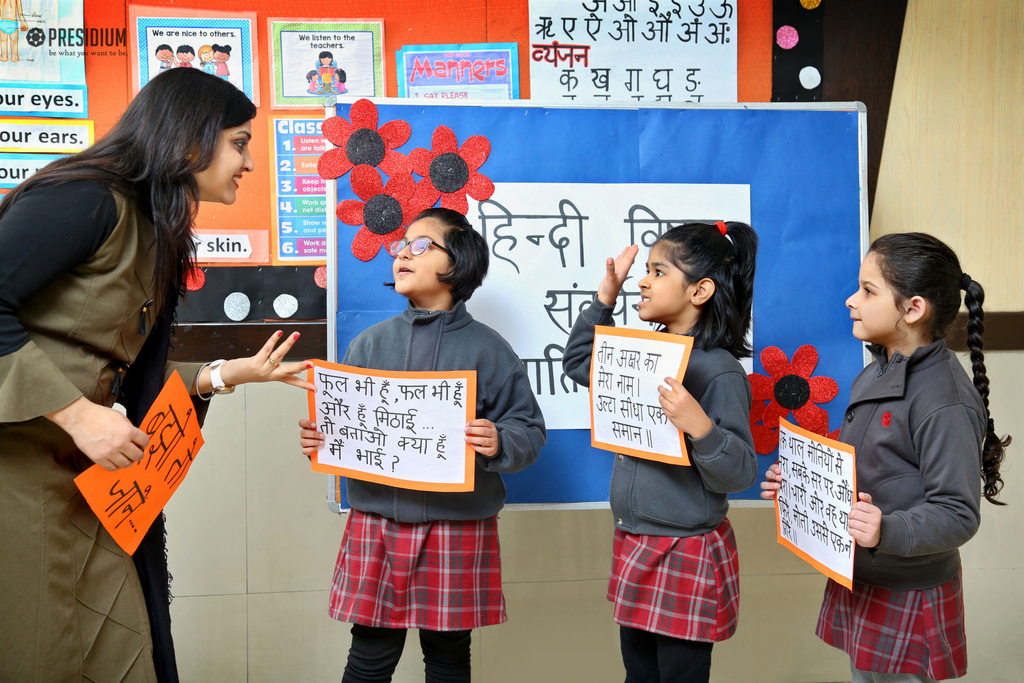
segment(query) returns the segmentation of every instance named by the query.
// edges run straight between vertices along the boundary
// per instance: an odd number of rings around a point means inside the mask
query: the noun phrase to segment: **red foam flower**
[[[413,172],[423,177],[423,181],[433,192],[432,206],[440,196],[442,207],[452,209],[465,215],[468,211],[467,195],[479,201],[489,199],[495,191],[493,182],[478,171],[490,154],[490,142],[486,137],[478,135],[469,137],[459,149],[454,131],[443,125],[437,127],[432,136],[432,149],[416,148],[410,154]]]
[[[812,373],[818,362],[818,352],[813,345],[805,345],[797,348],[791,363],[782,349],[773,346],[763,349],[760,355],[762,365],[769,375],[749,374],[753,397],[750,420],[756,453],[767,454],[777,449],[779,419],[787,417],[791,411],[799,427],[832,439],[838,438],[839,430],[828,432],[828,413],[816,404],[829,402],[838,394],[838,385],[834,379],[823,376],[811,377]]]
[[[425,206],[421,181],[418,185],[409,174],[391,176],[385,185],[376,169],[367,165],[358,165],[351,172],[351,187],[361,200],[344,199],[337,207],[336,216],[347,225],[362,226],[353,239],[351,248],[354,255],[362,261],[369,261],[377,255],[381,247],[402,238],[406,227]]]
[[[407,142],[411,134],[411,128],[407,121],[401,120],[390,121],[377,128],[378,114],[376,106],[368,99],[361,99],[352,104],[349,112],[351,123],[338,116],[328,118],[322,125],[323,134],[336,148],[323,153],[318,162],[318,174],[325,179],[335,179],[350,171],[354,166],[365,165],[377,167],[390,177],[411,173],[411,165],[407,156],[394,150]]]

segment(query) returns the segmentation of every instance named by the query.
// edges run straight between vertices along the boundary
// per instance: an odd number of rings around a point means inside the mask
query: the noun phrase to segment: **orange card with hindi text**
[[[184,383],[178,373],[174,372],[152,405],[139,427],[150,437],[141,460],[126,468],[109,471],[96,464],[75,478],[75,483],[101,522],[122,549],[132,555],[148,530],[185,477],[197,453],[204,443],[194,406]]]

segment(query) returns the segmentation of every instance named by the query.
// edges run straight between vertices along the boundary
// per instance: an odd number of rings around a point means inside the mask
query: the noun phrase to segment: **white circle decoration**
[[[289,294],[282,294],[275,298],[273,305],[274,310],[278,318],[284,319],[289,318],[296,313],[298,306],[297,298]]]
[[[821,76],[819,72],[815,67],[807,66],[802,69],[799,73],[799,79],[801,84],[805,89],[810,90],[818,87],[821,83]]]
[[[251,308],[251,304],[249,299],[243,292],[233,292],[226,297],[224,303],[224,311],[228,318],[236,322],[244,320],[248,315]]]

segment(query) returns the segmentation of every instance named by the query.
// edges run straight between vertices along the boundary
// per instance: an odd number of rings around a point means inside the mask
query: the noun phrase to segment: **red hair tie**
[[[727,236],[727,227],[725,222],[721,221],[717,221],[715,224],[718,230],[722,236]]]

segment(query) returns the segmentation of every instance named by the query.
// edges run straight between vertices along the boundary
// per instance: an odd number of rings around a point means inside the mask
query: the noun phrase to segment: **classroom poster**
[[[0,189],[12,189],[26,180],[51,162],[64,156],[57,154],[32,154],[10,153],[2,152],[0,156]]]
[[[88,105],[84,63],[85,47],[102,42],[95,28],[89,31],[84,28],[83,0],[4,0],[0,5],[0,20],[5,28],[0,33],[0,115],[66,118],[86,118]]]
[[[273,260],[275,264],[292,262],[323,263],[326,257],[327,212],[326,207],[326,182],[317,172],[318,157],[329,147],[322,133],[323,119],[311,118],[269,117],[271,149],[273,212],[274,219]]]
[[[308,108],[322,106],[328,96],[357,97],[384,97],[385,91],[383,49],[383,19],[295,19],[269,18],[268,23],[271,60],[272,109]]]
[[[326,443],[312,457],[312,470],[409,489],[429,491],[470,491],[474,489],[475,452],[465,440],[465,425],[476,415],[476,372],[392,372],[360,368],[313,360],[306,377],[317,387],[309,396],[309,416],[324,435]]]
[[[29,153],[35,152],[44,153],[73,153],[87,148],[94,142],[94,122],[90,120],[86,121],[39,121],[8,119],[0,119],[0,152]]]
[[[396,52],[396,66],[398,73],[398,96],[415,99],[421,98],[442,101],[474,99],[519,99],[518,43],[491,43],[487,44],[462,44],[405,46]]]
[[[776,510],[778,541],[820,571],[848,589],[852,588],[855,541],[848,533],[848,514],[857,497],[855,459],[854,449],[849,445],[812,433],[780,418],[778,460],[783,479],[776,496]]]
[[[467,306],[474,317],[497,330],[511,344],[524,363],[549,429],[590,429],[589,396],[564,374],[561,361],[568,335],[581,311],[592,302],[605,271],[605,260],[633,243],[641,247],[613,310],[616,326],[652,328],[636,316],[640,293],[637,283],[644,277],[649,248],[667,228],[685,222],[750,221],[750,187],[743,185],[660,184],[512,183],[495,182],[495,191],[489,200],[470,202],[468,218],[487,240],[492,252],[486,285],[475,292]],[[743,360],[747,372],[754,371],[751,359]]]
[[[531,100],[602,106],[609,103],[645,104],[655,102],[737,102],[737,21],[735,0],[707,0],[697,3],[631,0],[529,0]]]
[[[75,483],[101,522],[121,548],[132,555],[150,527],[184,479],[204,442],[191,398],[179,374],[175,370],[155,400],[139,427],[150,437],[141,460],[128,467],[111,472],[96,464],[75,478]]]
[[[134,93],[160,73],[173,68],[195,68],[227,80],[245,93],[256,106],[260,105],[259,99],[258,52],[255,12],[222,12],[209,10],[129,5],[129,48]],[[202,114],[202,103],[197,103],[197,116]]]
[[[666,333],[601,326],[596,326],[592,355],[590,385],[592,447],[678,465],[690,465],[682,430],[672,424],[661,407],[659,386],[668,386],[664,381],[665,377],[672,377],[682,382],[693,344],[691,337]]]

